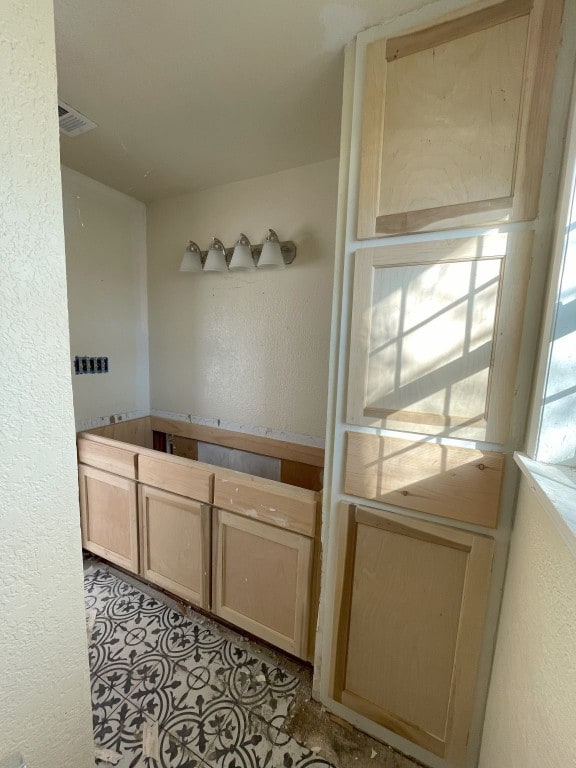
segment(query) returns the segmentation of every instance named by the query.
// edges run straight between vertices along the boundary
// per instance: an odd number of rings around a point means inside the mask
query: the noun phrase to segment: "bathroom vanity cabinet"
[[[153,423],[153,417],[77,435],[83,548],[300,658],[310,659],[313,652],[313,626],[317,602],[316,577],[319,548],[317,538],[320,494],[316,491],[223,468],[151,449],[153,428],[166,425]],[[318,476],[306,462],[312,450],[317,465],[323,452],[303,446],[303,477]],[[286,452],[292,465],[299,446],[281,443],[280,453]],[[266,451],[273,453],[275,441],[260,438]],[[135,440],[142,444],[123,442],[120,438]]]

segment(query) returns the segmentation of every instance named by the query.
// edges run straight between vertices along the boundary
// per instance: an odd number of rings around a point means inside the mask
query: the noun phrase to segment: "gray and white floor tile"
[[[232,642],[213,626],[207,627],[201,616],[189,618],[119,578],[104,567],[94,567],[85,576],[85,592],[90,651],[94,736],[96,746],[108,750],[118,758],[117,768],[331,768],[330,764],[300,745],[282,730],[299,686],[298,678],[267,660]],[[143,734],[152,727],[158,739],[153,752]],[[98,768],[110,764],[97,760]]]

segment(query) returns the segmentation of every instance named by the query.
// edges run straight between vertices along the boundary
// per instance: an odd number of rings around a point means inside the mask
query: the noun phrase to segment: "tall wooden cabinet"
[[[563,18],[563,0],[479,0],[438,18],[432,4],[361,33],[346,51],[332,345],[323,543],[326,566],[323,574],[320,619],[322,641],[316,655],[316,690],[327,709],[433,768],[476,768],[517,480],[510,456],[523,434],[530,369],[536,345],[535,323],[525,320],[538,312],[548,244],[544,222],[553,202],[539,210],[543,162],[559,162],[560,147],[547,145],[549,115]]]

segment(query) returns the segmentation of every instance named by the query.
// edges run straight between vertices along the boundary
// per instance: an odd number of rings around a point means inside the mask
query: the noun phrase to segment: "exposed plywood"
[[[153,441],[152,430],[149,416],[140,418],[116,422],[105,426],[91,429],[89,433],[142,447],[149,448],[153,448]]]
[[[303,488],[315,491],[321,491],[323,487],[323,468],[315,466],[287,460],[282,460],[281,465],[281,481],[286,484]]]
[[[138,573],[138,539],[136,483],[132,480],[99,470],[89,466],[79,465],[80,504],[82,535],[82,547],[132,572]]]
[[[536,214],[547,126],[551,85],[559,39],[563,0],[509,0],[400,37],[375,41],[367,46],[364,90],[358,224],[358,238],[534,218]]]
[[[250,452],[261,455],[301,462],[322,467],[324,463],[324,450],[320,448],[237,432],[152,416],[151,421],[152,429],[195,440]]]
[[[490,580],[493,541],[486,537],[363,508],[351,508],[351,521],[338,650],[340,663],[335,682],[335,697],[350,707],[457,765],[464,760],[472,708],[482,631]]]
[[[141,572],[146,579],[202,608],[209,608],[210,570],[210,513],[209,508],[189,499],[142,485],[140,491],[141,561]]]
[[[318,498],[316,492],[237,472],[215,468],[214,504],[219,507],[299,533],[312,537],[315,535]]]
[[[136,452],[127,450],[127,446],[118,447],[111,442],[98,442],[86,437],[81,436],[77,441],[78,457],[79,462],[88,465],[95,467],[132,479],[136,479]]]
[[[490,235],[368,249],[356,252],[347,405],[347,421],[356,424],[498,442],[506,441],[514,391],[526,294],[531,265],[532,232],[503,235]]]
[[[217,615],[302,658],[308,658],[308,632],[310,608],[310,584],[313,543],[308,537],[216,509],[216,528],[214,574],[214,611]]]
[[[429,48],[388,63],[381,163],[388,180],[399,179],[401,183],[381,183],[378,229],[386,234],[386,217],[405,213],[510,197],[512,193],[518,118],[520,106],[528,23],[527,15]],[[392,231],[402,231],[396,225]]]
[[[203,502],[212,503],[213,468],[207,465],[166,454],[162,454],[151,452],[140,452],[138,456],[138,478],[142,483],[152,486]]]
[[[348,494],[474,524],[493,528],[497,525],[505,456],[501,453],[412,441],[355,432],[347,432],[344,490]]]
[[[198,442],[199,441],[177,435],[173,435],[172,439],[173,451],[174,455],[194,460],[198,460]]]

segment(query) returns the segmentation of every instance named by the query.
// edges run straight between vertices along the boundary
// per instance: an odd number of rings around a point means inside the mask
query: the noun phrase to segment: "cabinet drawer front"
[[[110,445],[102,444],[98,442],[83,438],[79,438],[77,442],[78,454],[78,458],[80,463],[88,465],[131,479],[136,479],[136,459],[137,453]]]
[[[136,482],[92,467],[80,465],[79,473],[82,544],[85,549],[134,573],[138,573],[138,539]]]
[[[161,455],[156,456],[140,453],[138,457],[138,479],[144,484],[152,486],[203,502],[212,503],[212,481],[213,475],[212,468],[206,465],[181,458]]]
[[[192,603],[204,608],[209,608],[210,570],[210,507],[171,493],[140,485],[141,570],[145,578]]]
[[[505,456],[500,453],[411,441],[350,431],[346,433],[346,449],[344,491],[350,495],[492,528],[497,526],[500,498]]]
[[[310,538],[221,510],[216,510],[215,530],[214,587],[214,613],[224,619],[301,658],[307,658],[310,605],[310,588],[313,542]]]
[[[234,471],[216,469],[214,486],[214,505],[254,519],[261,520],[275,526],[313,537],[315,533],[317,504],[317,496],[316,492]]]

